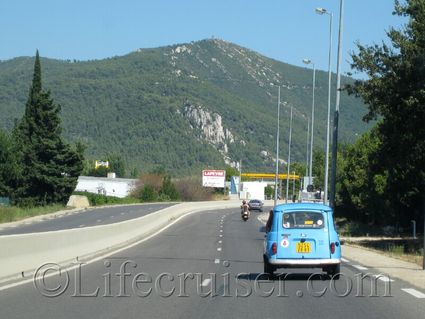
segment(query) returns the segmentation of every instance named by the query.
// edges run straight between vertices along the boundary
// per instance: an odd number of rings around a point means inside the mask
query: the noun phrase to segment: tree
[[[126,177],[125,163],[121,155],[116,153],[114,154],[110,154],[106,157],[109,162],[109,170],[107,171],[114,172],[115,172],[117,177],[121,177],[122,178]]]
[[[425,200],[423,192],[425,188],[425,59],[425,0],[410,0],[403,3],[396,1],[394,14],[408,18],[408,23],[400,30],[391,28],[387,33],[392,45],[385,44],[369,46],[358,45],[359,52],[352,54],[352,68],[367,74],[368,79],[364,81],[359,80],[347,88],[349,93],[362,97],[368,107],[369,111],[364,117],[365,121],[381,119],[377,126],[377,131],[381,142],[376,153],[382,172],[387,172],[386,188],[385,192],[388,196],[401,221],[403,212],[420,211],[421,202]],[[409,223],[409,218],[404,218],[405,223]]]
[[[180,196],[176,189],[175,185],[172,183],[171,178],[171,177],[166,175],[163,178],[162,186],[159,193],[161,195],[165,198],[162,199],[174,200],[178,200]]]
[[[0,197],[11,197],[12,189],[15,187],[18,171],[16,160],[13,150],[13,142],[11,138],[7,133],[0,129]]]
[[[313,161],[312,174],[314,177],[314,188],[318,190],[323,190],[324,188],[324,178],[325,172],[324,168],[325,164],[325,153],[324,151],[314,150],[313,153]]]
[[[225,170],[226,176],[226,181],[230,181],[232,176],[239,176],[240,174],[239,170],[236,168],[230,166],[226,166]]]
[[[18,150],[17,155],[22,167],[22,171],[14,193],[14,200],[21,205],[42,205],[52,203],[65,203],[75,188],[78,177],[82,170],[83,151],[79,145],[72,147],[64,142],[61,136],[61,120],[59,116],[61,107],[53,102],[49,92],[42,89],[41,72],[41,65],[38,50],[35,59],[33,79],[23,117],[14,131],[15,142]]]
[[[338,193],[339,197],[339,202],[338,211],[342,211],[344,216],[364,223],[377,224],[387,224],[394,221],[394,212],[391,206],[388,204],[385,192],[387,181],[387,171],[382,171],[376,156],[376,151],[379,147],[381,142],[376,128],[370,132],[363,135],[355,144],[350,146],[343,155],[338,157],[338,159],[344,159],[343,163],[338,166],[342,168],[338,175],[339,177],[340,188]]]

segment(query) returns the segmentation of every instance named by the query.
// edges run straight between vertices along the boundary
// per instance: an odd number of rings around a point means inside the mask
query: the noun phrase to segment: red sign
[[[226,175],[224,170],[203,170],[202,173],[202,185],[205,187],[212,187],[223,188],[225,185],[225,175]]]
[[[225,171],[223,170],[203,170],[203,176],[209,176],[224,177],[225,175]]]

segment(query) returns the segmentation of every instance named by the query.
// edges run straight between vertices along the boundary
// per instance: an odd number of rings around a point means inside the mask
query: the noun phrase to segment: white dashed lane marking
[[[421,299],[425,299],[425,294],[414,289],[410,288],[402,288],[404,289],[400,289],[411,295],[417,298]]]
[[[341,258],[341,261],[347,263],[350,261],[344,258]]]
[[[222,249],[223,248],[219,247],[218,246],[217,251],[222,251]]]
[[[220,263],[220,259],[215,259],[214,262],[215,264],[219,264]]]
[[[205,287],[209,285],[211,281],[211,279],[204,279],[202,283],[201,284],[202,287]]]

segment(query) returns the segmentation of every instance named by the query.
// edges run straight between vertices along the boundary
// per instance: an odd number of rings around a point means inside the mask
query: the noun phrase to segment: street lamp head
[[[315,9],[316,13],[322,15],[328,13],[326,9],[319,7]]]
[[[306,64],[310,64],[313,62],[309,59],[305,58],[304,60],[303,58],[303,63]]]

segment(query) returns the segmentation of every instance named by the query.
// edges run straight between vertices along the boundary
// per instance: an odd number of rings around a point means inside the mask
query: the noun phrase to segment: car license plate
[[[311,243],[307,242],[297,242],[296,245],[296,252],[299,253],[310,253],[311,251]]]

